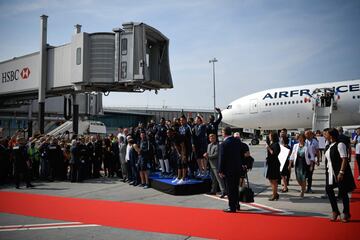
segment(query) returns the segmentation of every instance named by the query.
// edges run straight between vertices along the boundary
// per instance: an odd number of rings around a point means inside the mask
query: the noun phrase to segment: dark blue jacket
[[[225,139],[225,141],[221,143],[220,148],[219,170],[219,172],[225,174],[225,176],[228,175],[235,175],[240,174],[241,169],[242,165],[244,165],[243,153],[245,150],[240,140],[231,136]]]

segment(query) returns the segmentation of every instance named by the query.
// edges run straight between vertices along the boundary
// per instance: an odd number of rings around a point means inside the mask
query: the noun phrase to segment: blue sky
[[[277,87],[356,79],[360,79],[360,1],[306,0],[299,1],[289,0],[224,0],[220,1],[206,0],[177,1],[173,0],[131,1],[92,0],[62,1],[53,0],[13,1],[0,0],[0,61],[38,51],[39,43],[40,15],[44,14],[48,15],[48,43],[54,46],[70,42],[74,24],[81,24],[83,32],[109,32],[116,27],[121,27],[122,23],[132,21],[143,22],[156,28],[170,39],[170,59],[174,88],[157,93],[147,92],[141,94],[127,93],[112,93],[103,99],[104,106],[162,106],[186,108],[212,108],[212,66],[208,60],[215,57],[219,60],[216,64],[216,86],[217,105],[223,108],[234,99],[254,92]]]

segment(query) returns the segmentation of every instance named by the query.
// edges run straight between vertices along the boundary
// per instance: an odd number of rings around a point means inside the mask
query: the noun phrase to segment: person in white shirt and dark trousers
[[[327,147],[325,152],[326,164],[326,190],[332,209],[332,215],[329,221],[336,221],[340,216],[340,212],[337,205],[337,200],[334,192],[334,188],[339,188],[338,198],[342,199],[343,205],[343,216],[340,220],[345,223],[349,221],[351,217],[350,212],[350,207],[348,193],[353,191],[356,187],[352,173],[347,155],[347,150],[345,144],[338,141],[339,133],[337,129],[331,127],[326,133],[325,137],[330,143]]]
[[[355,150],[355,154],[358,167],[359,175],[357,179],[358,180],[360,180],[360,128],[359,126],[356,130],[356,134],[353,139],[352,142],[354,144]],[[351,153],[350,154],[351,156]]]

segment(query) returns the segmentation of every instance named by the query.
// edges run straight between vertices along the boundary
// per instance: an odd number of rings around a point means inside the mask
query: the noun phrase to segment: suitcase
[[[250,203],[254,202],[254,193],[250,187],[247,173],[246,174],[247,187],[244,187],[240,189],[239,195],[239,199],[241,202]]]

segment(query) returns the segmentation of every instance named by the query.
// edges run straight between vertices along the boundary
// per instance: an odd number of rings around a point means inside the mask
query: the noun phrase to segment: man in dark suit
[[[224,140],[220,146],[220,154],[219,171],[219,175],[224,178],[228,189],[228,194],[229,208],[225,209],[224,208],[224,212],[236,212],[236,210],[240,210],[239,199],[239,183],[242,165],[244,165],[244,160],[242,156],[243,148],[240,140],[231,136],[231,130],[228,126],[222,130],[222,135],[224,136]]]

